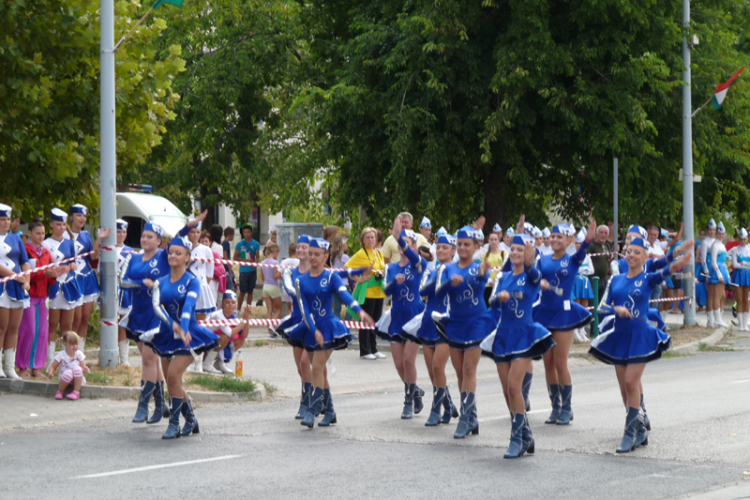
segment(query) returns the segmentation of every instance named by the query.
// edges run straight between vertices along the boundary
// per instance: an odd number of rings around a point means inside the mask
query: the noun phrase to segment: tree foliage
[[[53,206],[66,207],[74,203],[84,203],[97,213],[99,204],[99,2],[92,0],[9,0],[0,3],[0,18],[5,34],[0,40],[0,171],[4,180],[0,197],[11,203],[22,218],[45,214]],[[165,48],[166,55],[158,60],[152,42],[167,26],[158,19],[141,31],[116,53],[117,167],[120,172],[126,172],[145,161],[154,146],[159,144],[177,98],[171,91],[172,79],[184,68],[179,45]],[[116,34],[123,34],[136,22],[133,18],[140,4],[134,1],[121,1],[116,4]]]
[[[191,195],[196,196],[205,208],[217,206],[221,202],[233,208],[237,215],[247,218],[262,188],[265,163],[258,158],[266,154],[257,146],[264,136],[280,124],[277,103],[281,89],[299,62],[296,46],[298,36],[295,28],[296,4],[281,0],[193,0],[185,3],[182,9],[164,13],[170,26],[160,46],[181,45],[188,70],[177,78],[174,87],[181,97],[176,109],[176,120],[167,125],[168,131],[167,139],[155,152],[149,163],[128,179],[149,182],[185,209],[189,209]],[[213,214],[209,210],[209,225]]]

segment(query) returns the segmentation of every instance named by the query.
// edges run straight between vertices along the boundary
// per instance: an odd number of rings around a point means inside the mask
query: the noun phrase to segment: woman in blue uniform
[[[435,290],[437,275],[441,267],[451,263],[455,254],[456,238],[446,234],[439,234],[435,251],[439,267],[433,270],[427,268],[423,271],[419,291],[420,296],[426,300],[426,308],[422,313],[416,316],[403,327],[404,335],[408,337],[416,337],[418,343],[422,344],[425,361],[433,387],[433,398],[431,412],[424,426],[436,426],[440,423],[449,424],[452,417],[458,417],[458,411],[452,401],[447,385],[445,369],[450,354],[450,350],[445,338],[439,335],[432,319],[432,313],[436,312],[443,315],[447,310],[449,299],[447,295],[441,299],[437,297]],[[440,413],[441,405],[445,409],[441,419]]]
[[[392,355],[398,375],[404,383],[405,391],[404,407],[401,415],[401,419],[411,419],[414,413],[420,413],[423,408],[422,398],[424,391],[417,386],[416,358],[419,351],[418,340],[416,336],[405,334],[403,327],[411,320],[424,311],[425,306],[420,297],[419,290],[422,273],[427,267],[427,261],[416,253],[417,234],[409,230],[402,230],[400,218],[395,218],[392,234],[398,239],[400,262],[388,264],[385,269],[384,280],[384,294],[392,296],[392,308],[383,315],[376,326],[376,334],[391,343]]]
[[[578,270],[585,260],[588,248],[596,235],[596,222],[592,220],[587,231],[585,240],[573,255],[566,253],[574,230],[566,225],[554,225],[549,242],[554,253],[541,256],[540,265],[543,278],[541,300],[539,304],[534,310],[534,320],[552,332],[556,345],[544,357],[546,380],[552,405],[552,413],[545,423],[561,425],[568,425],[573,418],[572,405],[572,380],[568,365],[568,357],[573,337],[573,330],[583,327],[591,321],[592,315],[588,310],[571,300],[571,294]]]
[[[23,310],[31,305],[28,291],[30,287],[29,275],[13,279],[0,284],[0,352],[4,351],[4,358],[5,368],[0,373],[0,378],[8,377],[14,379],[20,379],[15,370],[15,359],[19,328],[23,317]],[[10,232],[11,216],[11,207],[0,203],[0,278],[14,275],[30,269],[30,265],[24,242],[18,235]]]
[[[55,268],[58,273],[56,283],[49,290],[49,332],[47,356],[47,369],[54,361],[56,342],[56,333],[59,324],[61,332],[72,331],[73,323],[76,308],[82,303],[80,290],[75,279],[76,263],[70,260],[75,257],[75,246],[71,240],[65,239],[68,214],[58,208],[52,208],[50,218],[51,236],[43,241],[42,245],[50,252],[54,264],[68,259],[68,263]]]
[[[325,396],[327,403],[327,411],[319,426],[327,426],[336,422],[336,415],[325,375],[325,365],[333,350],[346,348],[353,337],[348,329],[332,311],[332,295],[337,292],[343,303],[359,315],[360,319],[370,326],[374,324],[372,319],[351,296],[339,275],[325,268],[329,243],[320,237],[311,240],[308,249],[310,268],[308,272],[301,275],[294,281],[296,296],[304,320],[307,326],[304,341],[306,351],[312,354],[312,376],[313,390],[307,400],[306,411],[301,424],[310,428],[314,427],[315,415],[322,411]]]
[[[737,299],[737,312],[739,324],[739,331],[748,331],[748,323],[750,319],[750,305],[748,302],[748,295],[750,292],[750,247],[748,247],[748,231],[744,228],[739,229],[739,246],[735,247],[732,252],[732,263],[733,265],[732,282],[738,286]]]
[[[159,332],[154,335],[143,335],[142,339],[161,357],[163,370],[166,375],[168,388],[172,403],[168,428],[162,438],[171,439],[199,432],[199,425],[182,383],[183,374],[194,358],[207,351],[216,349],[219,344],[217,335],[198,324],[195,314],[195,309],[201,289],[201,280],[186,270],[191,262],[192,243],[185,237],[175,237],[170,242],[168,259],[171,273],[155,281],[152,293],[153,308],[161,321]],[[185,419],[185,426],[180,430],[180,413]]]
[[[118,278],[122,271],[122,269],[129,254],[133,252],[132,248],[124,244],[127,234],[128,223],[124,220],[116,219],[116,234],[117,240],[115,248],[118,254]],[[121,325],[118,329],[118,339],[119,361],[119,365],[129,365],[129,342],[127,338],[126,331]],[[118,299],[118,312],[120,321],[129,311],[132,304],[132,291],[118,287],[117,293]]]
[[[537,265],[534,238],[523,234],[516,234],[513,239],[509,259],[512,268],[506,263],[502,273],[498,275],[491,299],[491,307],[500,309],[500,320],[492,341],[489,353],[494,358],[508,408],[511,414],[512,426],[510,444],[503,458],[517,458],[525,453],[534,454],[534,441],[526,415],[526,404],[523,387],[525,378],[533,359],[543,355],[555,346],[552,334],[538,323],[533,321],[532,308],[539,293],[542,277]],[[484,343],[489,344],[490,338]]]
[[[457,251],[460,261],[440,267],[436,285],[436,295],[439,300],[449,296],[448,312],[441,314],[437,312],[432,313],[438,333],[446,340],[450,348],[451,361],[458,376],[461,395],[461,411],[454,438],[459,439],[465,438],[467,434],[478,434],[479,430],[475,399],[477,366],[481,355],[480,343],[494,330],[496,324],[484,301],[484,290],[490,275],[490,266],[486,260],[480,264],[473,261],[473,256],[479,246],[480,232],[466,225],[457,232]]]
[[[133,423],[156,423],[169,415],[169,408],[165,399],[164,378],[159,358],[152,349],[141,340],[141,335],[153,335],[159,331],[160,323],[154,311],[152,301],[152,292],[155,281],[169,274],[170,268],[166,251],[160,248],[165,231],[162,227],[155,223],[147,223],[144,227],[140,241],[142,254],[127,254],[120,275],[120,289],[131,291],[131,308],[121,320],[119,326],[125,330],[127,340],[135,341],[142,357],[142,389]],[[155,412],[149,420],[148,416],[148,402],[153,395],[155,403]]]
[[[716,231],[716,237],[709,249],[707,255],[707,265],[709,273],[707,281],[709,293],[713,295],[713,318],[714,326],[719,327],[727,327],[728,325],[723,321],[722,316],[723,308],[726,296],[725,293],[725,287],[730,284],[728,272],[726,264],[727,258],[727,253],[724,241],[726,234],[725,228],[723,222],[719,221]]]
[[[112,228],[104,228],[99,231],[95,242],[92,242],[91,236],[88,231],[84,229],[87,219],[87,207],[80,204],[75,204],[70,209],[70,220],[69,235],[74,243],[77,256],[85,253],[94,252],[93,254],[76,259],[77,268],[75,278],[82,296],[82,304],[76,308],[74,320],[73,329],[80,337],[79,350],[84,351],[89,321],[94,305],[99,297],[99,285],[95,271],[95,267],[92,263],[97,260],[101,241],[110,234]]]
[[[657,359],[671,346],[671,339],[667,334],[651,325],[647,320],[649,299],[654,288],[661,285],[665,277],[681,268],[689,262],[692,255],[689,251],[693,246],[692,241],[678,247],[675,252],[686,252],[669,266],[655,273],[646,272],[644,266],[648,257],[648,242],[640,238],[633,238],[626,252],[628,272],[612,277],[607,304],[600,306],[601,310],[616,315],[613,329],[593,340],[589,353],[604,363],[615,365],[617,378],[627,413],[624,436],[616,452],[626,453],[641,445],[647,445],[647,430],[640,406],[642,390],[641,379],[646,363]]]
[[[307,325],[302,316],[294,284],[297,278],[307,273],[310,268],[308,248],[312,238],[307,235],[300,235],[297,244],[296,256],[300,261],[298,267],[283,269],[281,283],[289,296],[293,299],[290,303],[292,312],[275,328],[276,333],[283,338],[292,346],[295,365],[300,376],[302,385],[302,395],[299,409],[295,418],[302,419],[307,411],[306,403],[312,392],[311,356],[305,351],[304,339],[307,332]],[[360,268],[334,272],[344,279],[348,279],[362,274],[372,269]],[[323,412],[327,409],[327,400],[330,395],[330,391],[324,393],[324,399]]]

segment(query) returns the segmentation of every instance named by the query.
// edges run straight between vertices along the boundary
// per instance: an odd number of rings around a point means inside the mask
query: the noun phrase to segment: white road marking
[[[506,419],[510,419],[510,415],[508,414],[509,415],[498,416],[479,419],[478,420],[480,423],[485,422],[500,420]],[[546,410],[536,410],[527,412],[527,414],[531,414],[544,413],[552,410],[548,410],[544,409]]]
[[[750,382],[750,379],[745,379],[743,380],[739,380],[731,382],[729,383],[732,384],[737,384],[746,383]]]
[[[80,479],[97,478],[145,471],[166,468],[176,467],[195,464],[238,458],[242,457],[242,455],[229,455],[223,456],[196,460],[155,465],[121,470],[87,475],[77,476],[76,479]]]

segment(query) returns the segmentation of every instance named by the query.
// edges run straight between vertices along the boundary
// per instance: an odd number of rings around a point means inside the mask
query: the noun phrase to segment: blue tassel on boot
[[[182,406],[182,414],[185,419],[185,424],[182,429],[181,434],[183,436],[188,436],[192,433],[193,434],[199,433],[199,425],[194,413],[192,406],[192,400],[188,399],[186,403],[185,401]]]
[[[147,381],[142,388],[136,413],[132,421],[134,423],[143,423],[147,421],[148,417],[148,407],[149,401],[156,387],[155,382]]]
[[[451,418],[459,418],[459,413],[458,409],[454,404],[447,386],[445,389],[445,398],[443,404],[445,411],[441,420],[441,423],[446,424],[450,423]]]
[[[425,395],[425,391],[415,384],[414,385],[415,389],[414,393],[414,414],[419,414],[422,410],[424,408],[423,397]]]
[[[560,418],[561,408],[560,392],[561,386],[558,384],[550,384],[548,387],[548,392],[551,402],[552,407],[552,411],[549,417],[545,422],[545,424],[556,424]]]
[[[324,402],[325,410],[324,417],[318,425],[321,426],[326,427],[337,423],[336,415],[332,400],[330,389],[326,388],[324,391]]]
[[[624,434],[621,443],[616,450],[617,453],[627,453],[635,449],[636,445],[636,431],[640,409],[635,407],[629,407],[626,419]]]
[[[572,403],[572,385],[561,385],[561,409],[560,416],[557,422],[557,425],[568,425],[573,420]]]
[[[307,405],[306,403],[309,397],[312,392],[312,384],[309,382],[305,382],[303,387],[300,405],[298,412],[295,417],[295,419],[301,420],[304,416],[307,410]]]
[[[515,415],[511,413],[512,417],[511,422],[512,422],[511,437],[509,447],[503,457],[507,459],[519,458],[523,453],[523,439],[524,415],[525,414],[517,413]]]
[[[524,398],[526,413],[531,410],[529,394],[532,380],[534,374],[527,372],[524,376],[522,387],[522,393]]]
[[[402,412],[401,419],[412,419],[414,412],[414,397],[416,389],[416,384],[411,384],[406,386],[405,390],[405,394],[404,407]]]
[[[159,423],[165,415],[169,417],[169,409],[166,403],[165,398],[164,381],[158,381],[156,385],[154,392],[155,409],[153,414],[147,422],[149,424]]]
[[[431,412],[429,416],[427,421],[425,422],[425,426],[437,426],[440,422],[441,415],[440,414],[441,406],[444,404],[446,389],[441,387],[433,387],[433,399],[432,403]],[[450,420],[450,414],[447,410],[448,418]]]
[[[645,406],[644,401],[644,397],[642,393],[640,396],[640,405],[643,415],[644,424],[646,429],[649,431],[651,430],[651,426],[650,419],[648,416]]]
[[[321,412],[323,403],[323,396],[324,392],[322,388],[318,387],[315,387],[308,400],[307,409],[306,413],[300,424],[306,426],[309,428],[313,428],[315,421],[315,416]]]
[[[522,453],[534,454],[535,450],[535,444],[528,420],[527,414],[524,414],[524,425],[522,431],[523,446],[522,447]]]
[[[181,411],[183,404],[183,398],[172,398],[172,406],[170,414],[169,425],[166,431],[162,437],[162,439],[174,439],[180,437],[180,426],[179,424]]]

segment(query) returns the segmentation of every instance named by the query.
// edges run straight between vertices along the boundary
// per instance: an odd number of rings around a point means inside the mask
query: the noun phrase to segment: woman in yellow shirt
[[[356,278],[357,284],[353,293],[354,298],[360,303],[365,312],[377,322],[382,315],[385,296],[382,285],[383,272],[385,265],[384,257],[380,251],[376,249],[377,241],[376,229],[368,227],[361,232],[360,239],[361,249],[353,255],[344,266],[348,268],[372,267],[372,274],[366,274]],[[373,330],[359,330],[360,355],[362,359],[374,360],[387,358],[377,350],[375,334]],[[361,294],[364,290],[364,301]]]
[[[490,279],[487,283],[484,294],[485,302],[489,307],[489,300],[492,294],[492,288],[497,276],[498,272],[495,268],[501,268],[507,257],[507,253],[499,248],[500,238],[498,234],[494,232],[489,235],[489,246],[487,252],[486,258],[493,270]]]

